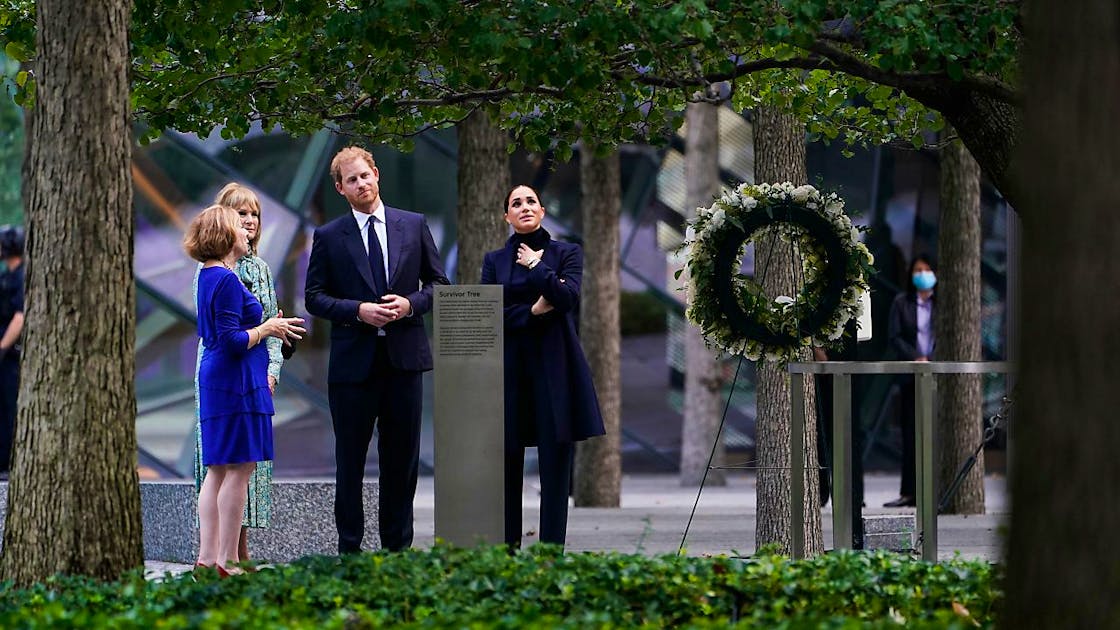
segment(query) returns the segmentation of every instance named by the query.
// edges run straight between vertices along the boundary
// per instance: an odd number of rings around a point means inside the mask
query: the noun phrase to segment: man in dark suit
[[[432,357],[422,318],[432,308],[433,284],[448,284],[434,240],[423,215],[384,206],[379,194],[379,172],[369,151],[349,146],[335,155],[330,168],[336,189],[350,204],[353,211],[316,229],[307,273],[305,301],[310,314],[331,320],[331,348],[328,375],[328,394],[336,442],[336,489],[335,508],[339,553],[359,552],[364,532],[362,489],[366,458],[375,425],[378,429],[379,487],[379,529],[382,547],[395,551],[410,547],[413,539],[413,507],[418,471],[422,386],[422,372],[432,370]]]

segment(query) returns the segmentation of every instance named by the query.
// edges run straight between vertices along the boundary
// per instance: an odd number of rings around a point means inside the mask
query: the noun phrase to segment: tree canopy
[[[428,128],[451,125],[482,107],[529,149],[555,148],[565,158],[574,142],[585,138],[606,149],[618,141],[656,141],[679,123],[688,100],[731,100],[739,110],[770,103],[797,114],[818,138],[861,144],[900,140],[919,146],[949,118],[997,184],[1002,184],[1017,130],[1017,61],[1021,45],[1020,8],[1015,0],[949,0],[939,3],[892,0],[798,0],[746,3],[730,0],[598,0],[546,3],[529,0],[384,0],[373,4],[351,0],[230,0],[202,3],[185,0],[136,0],[131,34],[133,112],[152,136],[167,128],[208,133],[219,124],[229,138],[244,134],[253,122],[299,134],[334,124],[341,132],[409,145],[409,137]],[[0,20],[0,36],[10,54],[23,59],[32,56],[33,1],[9,1]],[[700,89],[723,83],[721,91]]]

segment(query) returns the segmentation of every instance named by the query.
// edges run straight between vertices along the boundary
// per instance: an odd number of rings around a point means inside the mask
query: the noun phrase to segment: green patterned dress
[[[244,527],[265,528],[269,526],[272,506],[271,488],[273,475],[273,461],[260,461],[249,479],[247,499],[243,522]],[[238,260],[235,271],[251,293],[261,302],[263,309],[262,322],[279,314],[273,279],[268,265],[264,260],[250,253]],[[195,444],[194,473],[196,490],[200,490],[206,473],[201,457],[201,438],[198,414],[198,370],[202,354],[202,345],[200,340],[196,359],[195,382]],[[281,352],[282,340],[269,336],[265,341],[269,355],[268,374],[279,382],[279,374],[284,360]],[[198,272],[196,271],[192,292],[197,302],[197,292]]]

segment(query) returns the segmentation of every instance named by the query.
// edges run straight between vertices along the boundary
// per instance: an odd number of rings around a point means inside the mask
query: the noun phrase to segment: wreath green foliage
[[[873,257],[859,238],[859,231],[844,212],[844,203],[836,193],[824,194],[809,185],[795,186],[789,182],[777,184],[741,185],[721,195],[709,208],[700,208],[690,224],[691,238],[683,245],[688,248],[691,302],[687,312],[688,319],[700,327],[709,347],[754,360],[785,362],[798,359],[799,352],[814,345],[829,347],[842,337],[845,325],[860,314],[860,295],[868,289],[867,279],[872,271]],[[798,295],[769,298],[753,279],[739,272],[747,244],[757,243],[769,235],[794,246],[801,255],[803,284]],[[766,255],[756,251],[756,262]]]

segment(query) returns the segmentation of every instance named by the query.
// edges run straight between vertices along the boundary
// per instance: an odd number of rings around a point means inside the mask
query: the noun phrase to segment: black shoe
[[[902,507],[912,507],[916,506],[915,497],[903,495],[896,499],[883,504],[883,507],[893,508]]]

